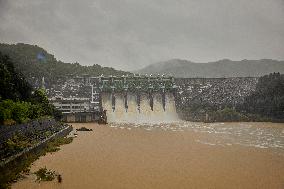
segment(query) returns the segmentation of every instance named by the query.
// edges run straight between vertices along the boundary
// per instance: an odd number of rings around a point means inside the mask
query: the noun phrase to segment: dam
[[[46,88],[49,99],[53,105],[63,113],[63,120],[69,122],[97,122],[105,109],[109,121],[124,122],[154,122],[158,120],[166,122],[177,119],[177,114],[181,120],[202,121],[206,116],[206,112],[199,112],[198,116],[193,114],[189,114],[187,110],[190,107],[195,107],[197,103],[206,106],[217,107],[222,110],[225,106],[235,108],[238,104],[242,104],[245,98],[251,94],[255,89],[258,79],[254,77],[236,78],[175,78],[162,75],[158,76],[146,75],[114,76],[101,76],[93,77],[88,75],[78,76],[72,75],[57,83],[53,88],[48,87]]]
[[[92,99],[97,99],[99,107],[99,109],[106,110],[107,117],[109,122],[132,122],[136,123],[164,122],[170,122],[178,120],[178,116],[176,112],[175,100],[176,90],[176,86],[173,77],[159,76],[124,76],[120,77],[111,76],[107,77],[100,77],[95,80],[90,80],[92,87]]]

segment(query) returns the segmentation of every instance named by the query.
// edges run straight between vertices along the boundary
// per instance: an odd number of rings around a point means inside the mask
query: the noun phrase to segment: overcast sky
[[[78,62],[84,65],[98,64],[126,70],[133,70],[144,67],[149,64],[174,58],[179,58],[199,62],[207,62],[227,58],[235,60],[268,58],[284,60],[284,0],[0,0],[0,42],[11,43],[16,43],[20,42],[39,45],[54,55],[57,59],[67,62]]]

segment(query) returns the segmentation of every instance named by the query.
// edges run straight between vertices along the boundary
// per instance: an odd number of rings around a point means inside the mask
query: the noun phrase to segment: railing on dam
[[[174,92],[176,88],[175,84],[174,79],[173,77],[165,76],[147,76],[143,75],[143,76],[139,75],[139,76],[134,75],[132,76],[120,76],[122,77],[114,76],[103,76],[95,78],[90,78],[90,82],[94,85],[92,86],[100,91],[97,92],[125,92],[123,91],[134,92]]]
[[[174,78],[169,76],[158,76],[134,75],[132,76],[123,76],[119,77],[115,76],[103,76],[94,78],[90,78],[90,82],[92,86],[92,102],[95,102],[95,98],[99,103],[100,109],[103,109],[103,101],[106,102],[106,100],[111,102],[112,111],[115,110],[118,99],[123,99],[124,108],[127,112],[129,105],[129,101],[135,101],[138,111],[140,111],[141,103],[145,95],[148,100],[150,108],[153,112],[154,107],[155,97],[157,94],[160,95],[159,99],[165,112],[166,104],[166,98],[168,94],[175,95],[176,89]]]

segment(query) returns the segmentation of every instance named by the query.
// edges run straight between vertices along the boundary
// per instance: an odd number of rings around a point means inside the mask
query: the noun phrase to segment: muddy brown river
[[[179,189],[187,188],[195,189],[220,189],[249,188],[280,189],[284,188],[284,124],[268,123],[202,123],[179,122],[170,124],[111,124],[102,126],[93,123],[87,124],[73,124],[74,128],[83,127],[92,128],[93,132],[77,132],[78,135],[71,144],[62,146],[60,151],[42,157],[31,166],[31,173],[43,167],[54,170],[62,175],[63,182],[58,184],[56,180],[49,182],[35,182],[36,176],[32,174],[12,185],[13,189],[33,189],[37,188],[48,189],[52,188],[77,189],[91,188],[106,189]]]

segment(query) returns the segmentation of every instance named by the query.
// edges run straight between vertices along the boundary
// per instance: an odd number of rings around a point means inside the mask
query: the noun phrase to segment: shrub
[[[30,103],[26,102],[14,102],[14,105],[12,109],[12,119],[19,123],[24,123],[28,121],[29,120],[28,115],[29,108],[31,107]]]
[[[227,107],[221,110],[218,110],[212,113],[212,116],[215,121],[247,121],[248,119],[248,118],[235,110]]]
[[[73,138],[71,137],[60,137],[58,138],[57,138],[54,140],[48,143],[47,148],[46,146],[46,151],[49,152],[55,152],[59,150],[60,150],[59,146],[62,145],[71,143],[73,140]]]
[[[3,125],[8,126],[15,125],[16,123],[17,122],[12,119],[8,119],[3,121]]]
[[[11,100],[4,100],[6,101],[2,101],[0,104],[0,120],[2,124],[5,120],[11,120],[12,118],[12,112],[14,104],[15,103]]]
[[[49,170],[45,167],[43,168],[41,168],[37,171],[35,173],[37,177],[37,180],[42,181],[52,181],[55,177],[56,175],[54,171]]]

